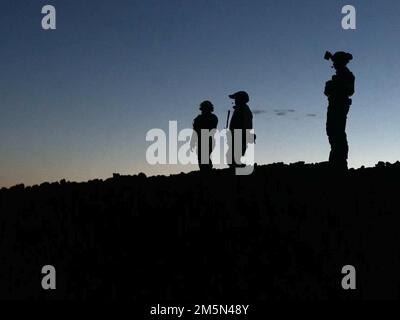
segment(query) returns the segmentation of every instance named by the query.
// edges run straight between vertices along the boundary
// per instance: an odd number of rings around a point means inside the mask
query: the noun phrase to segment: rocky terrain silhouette
[[[251,176],[231,176],[227,170],[215,170],[212,175],[203,175],[199,172],[169,176],[147,177],[143,174],[132,176],[115,175],[104,181],[43,183],[39,186],[26,187],[22,185],[0,190],[0,299],[111,299],[158,302],[225,301],[258,301],[284,299],[387,299],[399,297],[399,247],[400,204],[399,197],[400,164],[379,163],[376,167],[338,172],[330,170],[327,165],[298,163],[289,165],[280,163],[258,167]],[[343,290],[341,286],[341,268],[349,263],[357,269],[357,290]],[[57,273],[57,289],[45,291],[41,286],[41,267],[48,264],[55,266]]]

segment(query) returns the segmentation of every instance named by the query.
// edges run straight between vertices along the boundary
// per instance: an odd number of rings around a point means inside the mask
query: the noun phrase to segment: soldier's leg
[[[328,135],[328,140],[330,144],[331,148],[329,155],[329,162],[334,162],[335,160],[336,155],[335,144],[335,138],[333,134],[334,133],[330,133],[330,135]]]
[[[248,144],[247,143],[247,134],[245,130],[242,133],[242,145],[241,147],[242,151],[241,155],[244,156],[246,152]]]
[[[247,149],[248,145],[246,139],[242,139],[241,153],[242,157],[246,154]],[[240,161],[239,164],[239,166],[241,166],[245,167],[245,164],[244,163]]]
[[[245,130],[241,129],[237,129],[234,134],[235,136],[236,134],[234,141],[234,155],[233,153],[234,165],[237,167],[243,166],[243,164],[241,161],[241,157],[244,156],[247,147],[246,140],[246,134]]]
[[[230,138],[230,143],[229,143],[228,144],[228,161],[229,161],[230,158],[230,163],[228,162],[228,163],[231,167],[235,167],[240,163],[240,159],[241,145],[240,147],[241,141],[240,134],[241,130],[239,129],[235,129],[232,131],[230,131],[230,137],[229,136],[228,137],[228,143],[229,139]]]
[[[327,118],[326,127],[326,131],[330,145],[331,148],[329,156],[329,162],[334,162],[336,157],[336,146],[335,125],[335,119],[334,117],[335,115],[333,111],[331,106],[328,107]]]
[[[202,146],[199,139],[197,154],[198,156],[198,162],[200,171],[204,171],[207,165],[203,163],[205,161],[202,161]]]
[[[215,144],[213,139],[210,136],[209,140],[209,144],[208,157],[209,162],[207,166],[207,170],[211,171],[210,170],[212,169],[213,165],[211,158],[212,150],[213,152],[214,146]]]
[[[338,142],[338,149],[339,155],[338,155],[341,160],[347,160],[348,158],[348,152],[349,148],[348,145],[347,136],[345,132],[341,132],[339,136]]]
[[[348,108],[347,106],[343,106],[343,110],[341,110],[340,116],[338,120],[338,160],[340,164],[347,167],[348,151],[349,150],[346,132],[346,127]]]
[[[348,114],[349,110],[349,106],[346,106],[344,116],[344,126],[343,124],[344,131],[343,129],[344,137],[344,155],[347,163],[349,148],[346,131],[347,119]]]
[[[198,148],[197,153],[198,163],[200,171],[203,169],[203,166],[201,162],[201,150],[202,149]]]
[[[230,167],[233,166],[233,162],[234,146],[234,141],[233,132],[229,130],[227,130],[227,140],[228,148],[226,156],[227,163]]]
[[[337,137],[336,154],[336,158],[335,163],[340,167],[347,168],[348,147],[347,141],[347,137],[345,132],[340,132]]]

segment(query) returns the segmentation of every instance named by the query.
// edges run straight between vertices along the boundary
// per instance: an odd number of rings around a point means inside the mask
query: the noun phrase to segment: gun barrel
[[[231,110],[228,110],[227,118],[226,125],[226,129],[227,129],[229,125],[229,121],[230,115]]]

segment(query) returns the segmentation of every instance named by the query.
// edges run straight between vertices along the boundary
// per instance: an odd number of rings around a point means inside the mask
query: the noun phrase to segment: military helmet
[[[341,51],[339,51],[332,55],[331,53],[327,51],[324,58],[327,60],[331,59],[334,62],[338,63],[342,63],[346,64],[353,59],[353,58],[352,54]]]
[[[245,103],[249,102],[249,96],[247,92],[243,91],[239,91],[233,94],[229,95],[229,98],[237,100],[236,99],[242,100]]]
[[[200,103],[200,108],[198,108],[202,111],[210,111],[210,112],[214,111],[214,109],[213,105],[210,101],[206,100]]]

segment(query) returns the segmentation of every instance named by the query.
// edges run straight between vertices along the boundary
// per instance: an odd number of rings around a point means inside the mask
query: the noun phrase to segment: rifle
[[[226,129],[228,129],[229,123],[230,114],[231,110],[228,110],[227,118],[226,125]]]

